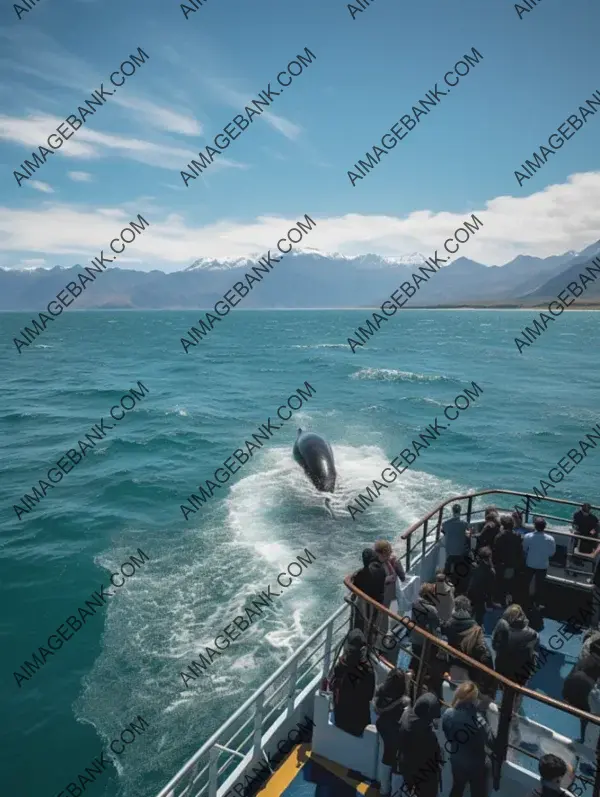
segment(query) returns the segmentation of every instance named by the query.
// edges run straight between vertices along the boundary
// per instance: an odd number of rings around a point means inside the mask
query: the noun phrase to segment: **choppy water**
[[[354,356],[344,341],[366,315],[359,311],[286,312],[237,312],[186,356],[178,340],[197,318],[196,313],[67,313],[20,357],[10,340],[31,316],[0,314],[3,385],[0,420],[2,529],[0,559],[3,738],[0,756],[6,794],[56,794],[140,713],[152,726],[89,791],[95,795],[138,797],[156,792],[232,710],[339,604],[342,576],[356,567],[362,546],[381,534],[393,539],[437,501],[459,491],[492,486],[529,490],[558,458],[598,420],[598,317],[594,312],[565,314],[522,357],[512,339],[533,314],[517,312],[412,311],[401,313]],[[199,686],[185,691],[179,672],[238,613],[246,598],[262,590],[306,546],[319,558],[266,615],[225,652]],[[473,379],[485,390],[481,398],[355,523],[343,508]],[[307,379],[317,393],[204,508],[185,522],[178,505]],[[19,523],[11,506],[138,381],[148,387],[150,393]],[[12,672],[139,547],[151,558],[20,690]],[[339,476],[335,523],[323,510],[322,501],[290,457],[297,425],[324,435],[333,444]],[[596,477],[600,454],[593,453],[562,484],[557,496],[598,501]]]

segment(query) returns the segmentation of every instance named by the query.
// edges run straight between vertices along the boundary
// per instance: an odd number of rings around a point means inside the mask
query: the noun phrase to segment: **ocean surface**
[[[403,311],[353,355],[345,340],[367,315],[365,311],[236,311],[186,355],[179,340],[200,315],[193,312],[68,312],[19,355],[11,340],[33,315],[20,313],[0,315],[2,383],[0,406],[0,488],[2,527],[0,556],[2,691],[0,762],[3,795],[51,797],[66,787],[133,720],[141,714],[151,725],[85,793],[86,797],[152,797],[223,720],[338,606],[343,594],[342,576],[358,567],[361,549],[381,535],[393,541],[427,510],[454,493],[491,487],[528,490],[599,420],[598,315],[593,312],[564,313],[520,356],[513,339],[535,313],[512,311]],[[318,559],[195,684],[185,689],[179,672],[238,614],[246,599],[265,589],[307,547]],[[353,521],[345,508],[409,442],[474,380],[485,392],[371,507]],[[184,521],[179,505],[307,380],[316,393],[204,507]],[[12,507],[82,435],[140,380],[150,392],[19,522]],[[13,673],[139,547],[150,559],[19,689]],[[323,509],[323,500],[292,460],[291,451],[298,425],[325,436],[333,445],[338,471],[334,521]],[[600,454],[593,450],[551,495],[597,503]]]

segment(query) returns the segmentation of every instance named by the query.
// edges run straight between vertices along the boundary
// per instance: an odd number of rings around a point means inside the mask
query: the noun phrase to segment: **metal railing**
[[[498,495],[503,497],[510,496],[525,500],[523,510],[524,521],[529,524],[532,514],[551,521],[571,525],[571,518],[549,514],[537,509],[538,505],[548,503],[562,507],[580,507],[581,503],[568,500],[548,497],[541,499],[530,493],[498,489],[488,489],[449,498],[437,505],[433,510],[410,526],[400,538],[406,542],[406,549],[402,554],[404,567],[407,572],[431,550],[440,539],[444,509],[452,504],[467,501],[467,509],[463,515],[470,524],[476,515],[484,515],[485,507],[475,508],[474,504],[476,499],[486,496]],[[593,539],[575,535],[571,532],[562,532],[552,528],[552,532],[571,537],[576,541],[583,539]],[[510,513],[516,509],[514,505],[510,507],[497,506],[498,511]],[[600,507],[592,506],[593,510],[600,511]],[[600,542],[599,538],[592,540],[596,543]],[[535,505],[535,513],[531,511]]]
[[[449,663],[458,660],[471,675],[473,680],[496,685],[492,688],[494,701],[497,692],[501,689],[502,698],[499,706],[497,731],[495,735],[495,748],[492,755],[494,789],[499,791],[503,764],[509,750],[537,759],[532,753],[509,742],[511,728],[518,717],[513,707],[525,697],[596,726],[600,726],[600,717],[587,713],[558,700],[513,682],[418,626],[407,616],[402,617],[383,606],[353,585],[352,576],[347,576],[343,582],[353,595],[355,609],[359,602],[370,607],[367,615],[362,616],[362,625],[370,649],[380,660],[390,653],[384,654],[377,637],[394,637],[398,650],[412,654],[411,666],[414,674],[412,681],[413,701],[424,692],[427,683],[429,691],[436,691],[435,679],[453,684],[447,671],[439,678],[439,654],[445,655]],[[593,781],[582,776],[583,781],[593,786],[593,797],[600,797],[600,736],[596,752],[595,777]],[[406,646],[409,632],[416,633],[421,640],[420,650],[418,656]],[[395,621],[396,626],[392,634],[388,630],[389,620]],[[403,627],[404,639],[400,639],[397,630]],[[572,742],[569,749],[575,754]],[[486,693],[482,686],[479,693]]]
[[[299,647],[297,651],[266,680],[201,747],[159,793],[156,797],[216,797],[218,790],[240,765],[244,759],[254,761],[263,757],[263,747],[275,725],[281,722],[281,718],[293,715],[298,695],[311,685],[315,689],[317,683],[327,676],[331,666],[334,651],[346,635],[350,616],[349,605],[344,603]]]

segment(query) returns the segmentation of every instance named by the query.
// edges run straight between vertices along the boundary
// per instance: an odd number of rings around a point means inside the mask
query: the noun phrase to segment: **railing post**
[[[424,639],[422,648],[421,649],[421,659],[419,663],[417,675],[414,681],[414,701],[418,698],[422,692],[424,679],[426,674],[427,664],[426,664],[429,660],[430,643],[428,639]]]
[[[436,534],[436,541],[439,541],[441,532],[442,521],[443,517],[443,507],[440,507],[440,509],[438,515],[438,520]]]
[[[209,757],[209,774],[208,797],[216,797],[218,784],[218,759],[220,751],[216,746],[210,748]]]
[[[264,700],[264,693],[261,692],[256,699],[254,721],[253,744],[253,756],[255,760],[260,756],[262,745],[262,724]]]
[[[529,521],[530,501],[530,496],[528,495],[526,496],[525,515],[525,522],[528,523]]]
[[[290,666],[287,699],[287,717],[289,718],[293,714],[296,689],[296,684],[298,661],[297,657],[293,659],[293,660]]]
[[[504,687],[497,732],[494,755],[492,759],[493,782],[495,791],[499,791],[500,785],[501,769],[502,765],[506,759],[509,739],[509,734],[515,696],[514,689]]]
[[[594,782],[593,793],[593,797],[600,797],[600,737],[599,735],[596,747],[596,768]]]
[[[472,510],[473,496],[470,496],[468,500],[467,511],[467,516],[466,520],[469,525],[471,522]]]
[[[406,565],[405,568],[405,572],[408,574],[410,570],[410,566],[411,562],[410,557],[410,550],[411,538],[410,535],[407,539],[407,544],[405,554],[405,561]]]
[[[323,663],[323,667],[322,680],[326,679],[329,673],[331,659],[333,639],[333,621],[331,621],[327,627],[326,631],[325,648]]]

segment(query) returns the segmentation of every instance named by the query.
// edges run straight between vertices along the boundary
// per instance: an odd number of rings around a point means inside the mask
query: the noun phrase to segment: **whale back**
[[[294,445],[293,454],[295,461],[301,466],[316,488],[321,491],[333,492],[335,488],[336,474],[332,448],[322,437],[313,433],[305,433],[300,430]]]

